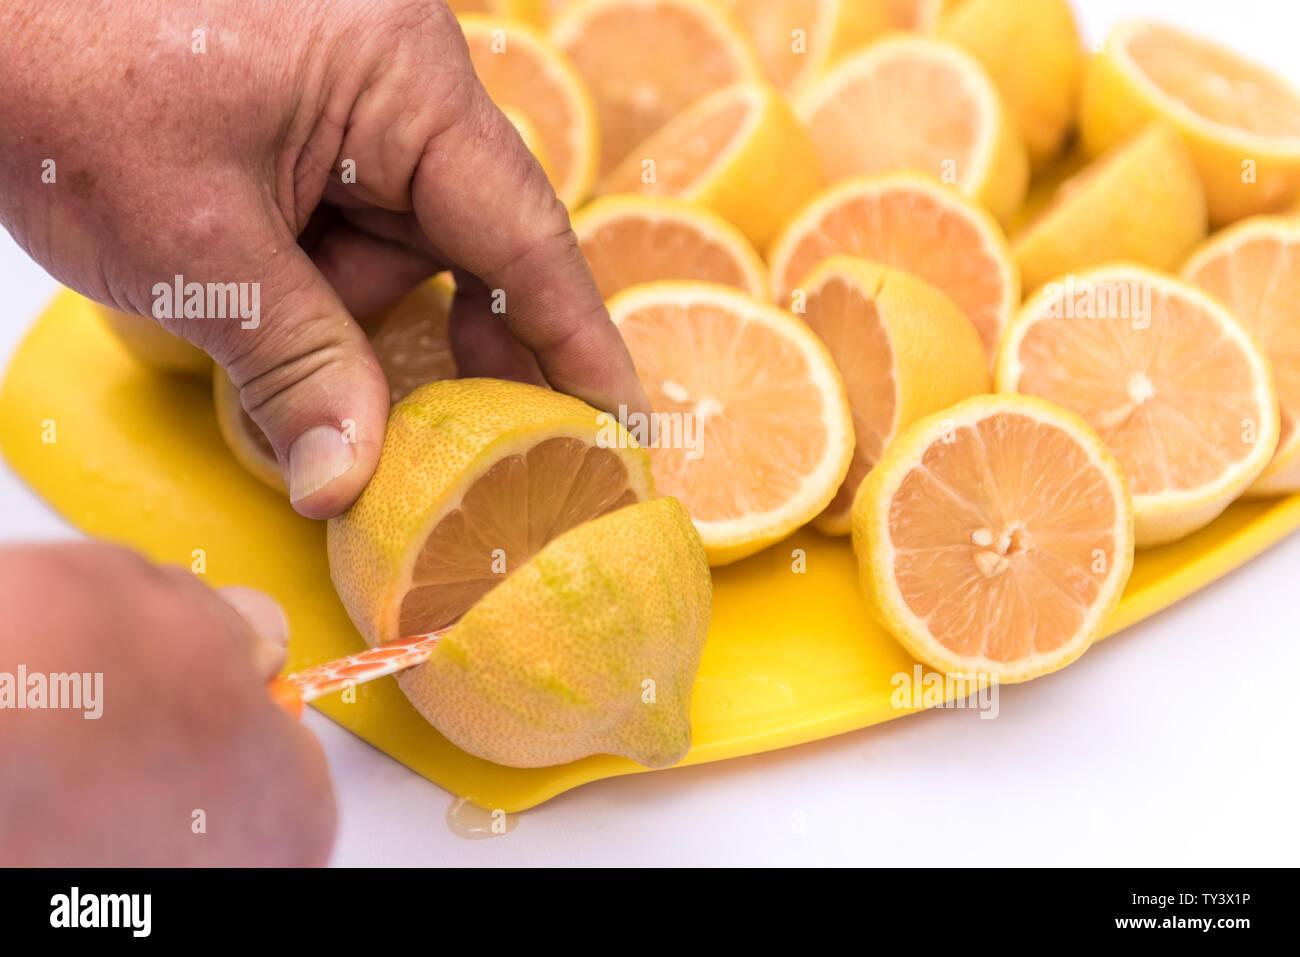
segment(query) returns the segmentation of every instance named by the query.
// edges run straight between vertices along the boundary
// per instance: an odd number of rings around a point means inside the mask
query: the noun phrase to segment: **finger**
[[[505,379],[545,386],[546,381],[533,354],[515,338],[501,316],[492,312],[491,293],[481,281],[469,274],[456,274],[457,286],[450,317],[450,341],[461,377],[481,376]]]
[[[362,317],[393,304],[439,270],[432,259],[403,245],[374,236],[340,222],[320,235],[308,252],[317,268],[333,288],[346,308],[353,316]]]
[[[256,639],[253,646],[254,666],[258,673],[268,679],[277,675],[287,661],[288,622],[280,606],[271,598],[262,592],[242,586],[227,586],[216,590],[216,594],[236,611]]]
[[[432,139],[412,180],[413,205],[421,226],[437,250],[505,296],[505,320],[514,336],[533,352],[546,379],[557,389],[574,394],[607,411],[649,412],[649,402],[635,374],[630,355],[610,319],[571,228],[567,214],[543,172],[510,123],[475,83],[455,119]],[[459,158],[449,169],[437,160],[442,155]]]
[[[307,517],[324,518],[338,514],[356,499],[374,470],[382,444],[388,408],[388,385],[365,335],[315,264],[290,238],[278,237],[265,245],[282,250],[278,256],[248,266],[249,273],[260,276],[261,314],[250,322],[223,326],[223,333],[204,345],[240,389],[242,405],[265,434],[275,450],[294,507]]]

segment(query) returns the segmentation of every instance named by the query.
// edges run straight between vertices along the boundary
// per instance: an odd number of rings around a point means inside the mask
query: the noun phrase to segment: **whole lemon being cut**
[[[491,761],[529,767],[561,763],[594,753],[616,753],[655,767],[678,760],[689,745],[689,697],[709,617],[711,588],[703,547],[682,507],[673,499],[655,500],[648,456],[613,419],[574,398],[540,387],[488,379],[465,379],[423,385],[394,406],[376,474],[352,508],[329,523],[327,539],[332,580],[353,622],[370,645],[453,626],[428,663],[401,678],[401,686],[421,714],[461,748]]]
[[[392,408],[377,471],[352,508],[328,523],[328,547],[333,581],[360,634],[372,645],[441,628],[453,622],[500,581],[562,532],[616,508],[655,496],[648,456],[614,423],[580,400],[540,387],[491,379],[459,379],[432,383],[418,388]]]

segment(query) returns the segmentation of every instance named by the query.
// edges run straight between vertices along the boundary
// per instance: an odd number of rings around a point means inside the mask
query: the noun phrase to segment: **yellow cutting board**
[[[36,323],[16,352],[0,391],[0,446],[11,467],[62,514],[90,535],[131,545],[158,561],[191,567],[201,554],[210,585],[252,585],[276,597],[292,625],[289,669],[297,669],[363,649],[328,579],[323,523],[302,519],[283,498],[247,475],[228,453],[215,425],[208,382],[156,375],[133,362],[80,297],[65,291]],[[683,764],[702,763],[804,743],[913,713],[891,706],[892,676],[912,672],[915,662],[871,620],[857,593],[855,562],[848,543],[804,532],[746,561],[715,571],[714,617],[693,699],[694,746]],[[473,758],[450,744],[417,714],[390,679],[360,686],[355,704],[332,697],[316,703],[326,715],[438,785],[482,807],[518,812],[591,780],[644,770],[628,760],[601,755],[550,769],[511,769]],[[1185,541],[1141,554],[1121,606],[1107,629],[1111,634],[1169,605],[1251,558],[1300,526],[1300,495],[1289,499],[1236,505],[1213,525]]]

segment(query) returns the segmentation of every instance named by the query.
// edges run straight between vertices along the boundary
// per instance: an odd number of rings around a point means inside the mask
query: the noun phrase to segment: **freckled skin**
[[[219,319],[164,319],[163,325],[209,352],[231,375],[250,414],[268,436],[284,468],[292,440],[315,426],[356,421],[356,467],[294,506],[313,518],[337,514],[361,492],[377,461],[387,413],[387,387],[364,333],[351,317],[389,305],[431,274],[451,267],[461,287],[452,316],[452,339],[462,373],[544,381],[606,410],[649,410],[623,343],[610,321],[568,223],[567,212],[508,119],[492,104],[475,76],[456,19],[441,0],[326,0],[289,4],[257,4],[236,0],[8,0],[0,40],[0,220],[28,253],[68,286],[123,311],[151,315],[155,285],[181,273],[187,282],[259,282],[262,318],[256,331]],[[506,291],[506,322],[490,310],[492,289]],[[42,162],[56,161],[56,183],[41,182]],[[343,161],[355,163],[356,183],[343,184]]]

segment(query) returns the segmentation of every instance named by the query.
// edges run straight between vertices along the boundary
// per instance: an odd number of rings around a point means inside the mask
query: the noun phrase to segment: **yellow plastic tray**
[[[217,432],[207,383],[159,376],[136,365],[80,298],[65,291],[35,324],[16,353],[0,391],[0,448],[14,470],[68,519],[91,535],[132,545],[158,561],[191,566],[198,548],[206,555],[206,579],[214,586],[241,583],[261,588],[279,600],[291,622],[290,668],[299,668],[362,649],[363,645],[329,585],[322,524],[298,517],[281,497],[245,474],[228,453]],[[847,543],[804,533],[715,575],[715,614],[693,700],[694,746],[683,764],[696,764],[781,748],[847,732],[911,713],[891,706],[891,676],[913,670],[914,661],[870,619],[858,596],[854,559]],[[317,703],[326,715],[438,785],[482,807],[520,811],[588,781],[644,770],[628,760],[601,755],[554,768],[522,770],[502,767],[469,756],[446,741],[414,711],[391,680],[359,687],[354,705],[335,697]],[[1110,634],[1171,604],[1251,558],[1300,526],[1300,495],[1286,500],[1236,505],[1213,525],[1183,542],[1141,554]],[[794,549],[805,551],[806,572],[792,571]],[[43,442],[47,420],[54,423],[54,443]]]

